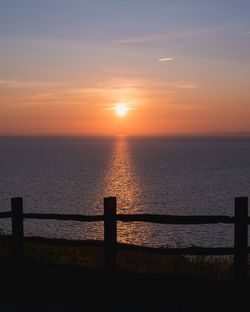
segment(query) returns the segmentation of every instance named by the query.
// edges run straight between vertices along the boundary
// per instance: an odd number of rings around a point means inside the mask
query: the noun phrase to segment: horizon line
[[[0,133],[0,137],[115,137],[119,136],[130,137],[148,137],[155,136],[153,137],[172,136],[250,136],[250,131],[242,131],[236,132],[222,131],[220,132],[171,132],[161,133],[133,134],[124,134],[120,133],[114,134],[109,134],[87,133],[20,133]]]

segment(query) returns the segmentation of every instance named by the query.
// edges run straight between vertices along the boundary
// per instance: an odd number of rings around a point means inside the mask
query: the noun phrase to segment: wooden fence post
[[[236,282],[242,282],[246,281],[248,274],[248,216],[248,197],[239,197],[235,199],[235,219],[234,242],[234,278]]]
[[[19,197],[15,198],[11,198],[12,225],[12,230],[13,250],[13,255],[15,259],[20,261],[23,258],[24,254],[24,241],[23,220],[23,199]]]
[[[116,268],[116,250],[117,234],[116,213],[116,197],[107,197],[109,198],[104,198],[104,259],[105,267],[106,271],[110,273],[115,272]]]

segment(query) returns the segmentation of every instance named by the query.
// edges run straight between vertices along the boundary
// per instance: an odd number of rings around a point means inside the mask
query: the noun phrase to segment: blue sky
[[[11,0],[5,1],[0,1],[1,17],[1,34],[8,35],[32,35],[59,36],[82,39],[108,39],[123,36],[140,35],[165,31],[170,32],[192,30],[201,27],[203,28],[225,26],[246,29],[247,31],[249,26],[250,4],[249,0],[213,0],[209,1],[199,0],[172,1],[162,0],[109,0],[105,1],[101,0],[28,0],[16,1]]]

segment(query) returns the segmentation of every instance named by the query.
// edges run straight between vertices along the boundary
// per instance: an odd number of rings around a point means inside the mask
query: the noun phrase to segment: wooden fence
[[[230,248],[223,247],[219,248],[187,247],[189,248],[161,248],[159,252],[170,255],[230,255],[234,256],[234,279],[241,282],[247,279],[248,273],[248,255],[250,252],[248,245],[248,226],[250,223],[250,217],[248,217],[248,197],[242,197],[235,198],[235,216],[180,216],[166,215],[144,214],[117,214],[116,209],[116,197],[112,197],[104,198],[104,215],[87,215],[55,214],[23,213],[23,199],[19,197],[11,199],[11,212],[0,212],[0,218],[12,218],[12,237],[14,248],[14,256],[19,262],[24,256],[24,234],[23,219],[38,219],[61,220],[87,222],[93,222],[104,221],[104,247],[105,267],[108,272],[114,272],[116,268],[116,253],[117,247],[124,247],[125,244],[117,244],[117,221],[128,222],[146,222],[162,224],[170,224],[189,225],[194,224],[198,225],[205,224],[234,224],[234,247]],[[144,248],[142,249],[154,252],[158,250],[157,248]],[[139,246],[129,245],[132,250]]]

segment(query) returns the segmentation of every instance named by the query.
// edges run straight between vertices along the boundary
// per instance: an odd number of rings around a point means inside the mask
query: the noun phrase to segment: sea
[[[234,215],[234,197],[250,196],[250,136],[166,136],[132,137],[123,136],[105,137],[86,136],[30,137],[5,136],[0,138],[0,211],[10,211],[12,197],[23,197],[25,212],[95,215],[103,213],[103,197],[116,196],[118,213],[131,214],[145,213],[175,215]],[[139,222],[122,223],[118,221],[118,242],[155,247],[181,247],[189,246],[218,247],[233,246],[233,225],[214,224],[206,225],[163,225]],[[55,238],[103,240],[103,222],[90,223],[50,220],[29,220],[24,221],[25,236],[39,236]],[[11,224],[9,220],[0,219],[0,234],[11,234]]]

